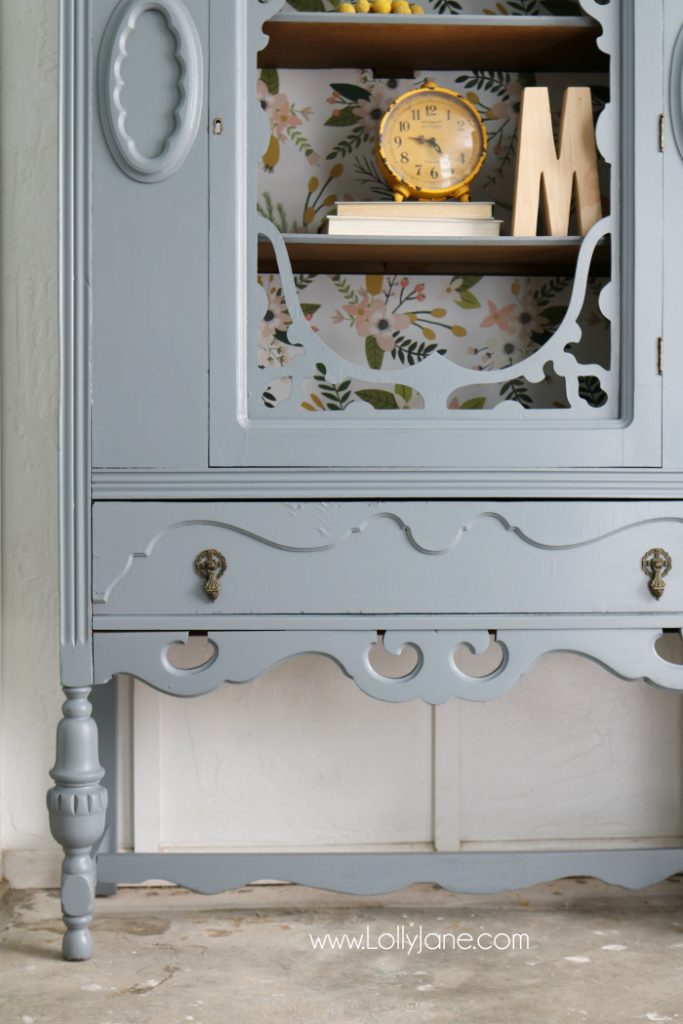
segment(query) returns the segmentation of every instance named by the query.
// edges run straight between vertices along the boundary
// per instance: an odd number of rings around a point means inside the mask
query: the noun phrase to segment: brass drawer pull
[[[205,579],[204,590],[210,600],[215,601],[219,596],[221,587],[219,582],[227,568],[227,562],[225,556],[219,551],[215,549],[205,549],[195,559],[195,570],[197,574]]]
[[[644,555],[641,562],[643,572],[650,577],[649,588],[652,594],[656,599],[660,599],[665,589],[664,577],[668,575],[672,567],[672,558],[666,550],[661,548],[652,548]]]

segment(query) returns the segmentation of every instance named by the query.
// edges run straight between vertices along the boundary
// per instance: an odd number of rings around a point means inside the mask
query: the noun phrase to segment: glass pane
[[[487,411],[496,417],[510,402],[527,411],[542,410],[561,417],[616,418],[619,414],[618,355],[612,351],[611,326],[601,309],[601,295],[609,281],[610,244],[607,236],[596,246],[586,281],[574,282],[580,240],[548,257],[541,236],[528,256],[487,254],[473,269],[467,253],[454,261],[450,251],[437,259],[414,248],[390,261],[366,255],[357,247],[336,248],[324,228],[339,202],[391,201],[393,193],[380,174],[375,156],[378,123],[392,100],[428,77],[464,95],[480,111],[488,129],[489,151],[484,167],[472,186],[472,200],[494,202],[504,238],[510,232],[520,105],[523,88],[536,85],[548,86],[556,133],[565,89],[573,84],[591,85],[595,119],[608,99],[609,74],[547,73],[470,70],[416,72],[415,78],[379,78],[370,69],[263,69],[259,72],[257,99],[268,120],[268,143],[258,167],[257,212],[285,240],[292,263],[294,287],[287,300],[272,240],[261,235],[258,284],[266,296],[256,361],[262,385],[251,392],[250,417],[296,417],[312,411],[344,412],[345,418],[366,417],[368,405],[382,411],[419,411],[420,417],[457,423],[464,412]],[[438,375],[449,375],[452,386],[432,400],[424,394],[415,369],[430,362]],[[588,368],[567,389],[560,363],[568,358]],[[603,212],[610,210],[610,167],[599,157]],[[507,4],[510,14],[547,14],[540,3]],[[568,336],[565,322],[573,296],[580,313]],[[322,243],[316,252],[294,245],[300,236]],[[445,4],[434,3],[435,13],[451,13]],[[282,368],[297,363],[294,374],[282,375]],[[575,237],[577,230],[572,209],[569,231]],[[340,268],[320,273],[331,260]],[[557,330],[566,341],[552,345]]]

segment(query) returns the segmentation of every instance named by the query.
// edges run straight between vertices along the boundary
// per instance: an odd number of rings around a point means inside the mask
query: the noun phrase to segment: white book
[[[434,202],[420,201],[388,202],[368,201],[366,202],[338,202],[337,207],[337,217],[391,218],[401,222],[416,219],[490,219],[493,215],[493,202],[460,202],[452,201]]]
[[[329,216],[326,223],[326,230],[329,235],[339,237],[357,237],[412,238],[416,237],[431,238],[495,237],[500,235],[502,220],[484,220],[450,219],[441,220],[427,219],[416,219],[399,222],[392,219],[380,218],[373,219]]]

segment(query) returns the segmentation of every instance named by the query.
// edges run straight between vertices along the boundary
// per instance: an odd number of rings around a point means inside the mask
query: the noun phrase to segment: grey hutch
[[[683,627],[683,354],[678,313],[683,237],[683,0],[519,0],[490,15],[478,3],[426,2],[424,16],[343,15],[327,0],[61,0],[61,681],[65,695],[48,804],[53,835],[65,850],[62,891],[66,959],[89,958],[94,893],[156,877],[211,893],[267,877],[358,893],[387,891],[424,880],[465,892],[510,888],[577,872],[636,888],[683,869],[683,849],[482,853],[308,854],[129,854],[116,849],[114,677],[124,672],[167,694],[185,698],[250,680],[283,659],[310,651],[328,655],[369,696],[388,701],[488,700],[505,692],[547,651],[572,651],[596,660],[621,677],[681,691],[683,670],[658,652],[658,638]],[[586,235],[483,238],[336,238],[319,230],[337,201],[386,199],[372,156],[373,126],[386,103],[427,74],[468,95],[486,118],[492,147],[472,198],[491,199],[508,218],[520,92],[527,84],[547,85],[556,112],[568,84],[592,86],[604,214]],[[416,665],[400,679],[382,676],[368,654],[378,638],[390,653],[412,646]],[[496,670],[481,679],[462,671],[454,652],[485,650],[494,638],[504,653]],[[212,652],[202,665],[182,669],[172,652],[199,632]]]

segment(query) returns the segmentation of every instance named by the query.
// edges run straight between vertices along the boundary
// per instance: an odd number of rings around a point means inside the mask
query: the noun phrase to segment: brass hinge
[[[663,375],[663,338],[658,336],[657,343],[657,371],[660,376]]]
[[[664,151],[665,127],[665,120],[664,113],[659,114],[659,151],[663,153]]]

